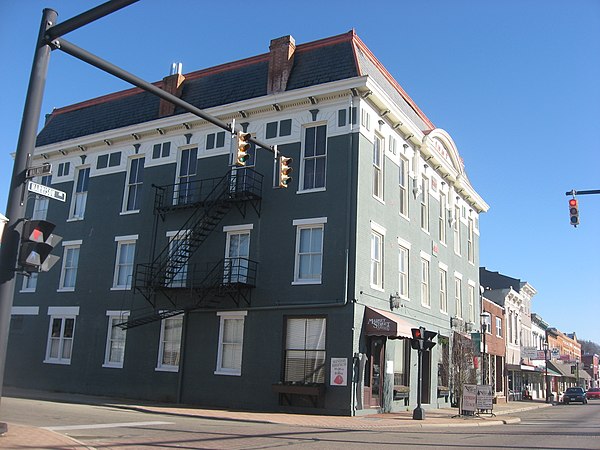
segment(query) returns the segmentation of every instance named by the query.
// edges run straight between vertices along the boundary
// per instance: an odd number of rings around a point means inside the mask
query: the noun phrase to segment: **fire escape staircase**
[[[189,263],[191,257],[206,240],[229,211],[235,206],[244,217],[249,204],[260,215],[262,175],[249,168],[232,168],[222,177],[155,187],[155,214],[164,221],[167,213],[191,208],[191,214],[168,244],[156,255],[151,263],[137,263],[134,278],[134,291],[140,292],[153,308],[153,313],[131,319],[117,326],[126,329],[174,316],[197,308],[214,307],[220,303],[218,298],[227,295],[238,305],[243,301],[249,305],[250,299],[249,294],[255,283],[257,263],[246,258],[229,258],[203,265]],[[168,300],[166,308],[159,307],[157,299],[159,294]]]

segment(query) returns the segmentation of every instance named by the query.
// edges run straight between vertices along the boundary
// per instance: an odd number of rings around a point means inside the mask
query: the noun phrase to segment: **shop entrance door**
[[[367,364],[365,368],[365,392],[364,390],[365,404],[368,407],[379,407],[382,405],[384,369],[385,343],[385,337],[374,336],[369,338],[369,342],[367,358]]]

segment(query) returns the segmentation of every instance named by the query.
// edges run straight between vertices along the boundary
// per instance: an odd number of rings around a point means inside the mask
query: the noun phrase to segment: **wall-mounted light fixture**
[[[400,308],[401,304],[401,298],[398,292],[394,293],[396,294],[391,294],[389,299],[390,303],[390,308],[392,311],[395,307],[396,309]]]

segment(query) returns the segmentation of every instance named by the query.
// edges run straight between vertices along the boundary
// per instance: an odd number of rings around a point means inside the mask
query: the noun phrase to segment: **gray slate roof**
[[[287,91],[364,75],[370,76],[388,92],[406,114],[424,130],[431,130],[433,126],[376,59],[352,30],[344,34],[297,46],[292,70],[286,87]],[[52,111],[37,139],[37,147],[80,137],[158,119],[159,98],[135,88]],[[199,108],[204,109],[267,95],[269,53],[212,68],[186,74],[181,99]],[[177,107],[174,114],[180,114],[185,111]]]

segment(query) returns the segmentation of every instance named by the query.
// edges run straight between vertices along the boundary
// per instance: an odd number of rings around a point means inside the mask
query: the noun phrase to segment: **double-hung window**
[[[76,318],[79,313],[79,307],[48,307],[48,314],[50,317],[50,322],[46,352],[44,363],[63,364],[67,365],[71,363]]]
[[[372,163],[373,167],[373,196],[379,200],[383,200],[383,186],[384,174],[383,170],[384,158],[384,147],[383,138],[375,134],[373,150],[373,159]]]
[[[460,210],[459,206],[455,206],[454,211],[453,236],[454,234],[454,250],[457,255],[461,255],[461,246],[460,223]]]
[[[407,218],[409,214],[408,207],[408,164],[408,160],[402,156],[400,156],[399,161],[399,213]]]
[[[107,337],[104,362],[102,367],[119,368],[123,367],[126,338],[126,330],[118,326],[117,325],[127,321],[129,315],[129,311],[107,311],[108,323]]]
[[[28,275],[30,276],[23,276],[23,281],[22,285],[21,292],[35,292],[37,285],[38,275],[37,271],[32,273]]]
[[[161,327],[159,347],[158,358],[157,371],[166,371],[177,372],[179,369],[181,342],[183,318],[180,314],[179,316],[177,316],[166,318],[161,321]]]
[[[421,304],[424,306],[429,307],[431,306],[430,291],[430,263],[429,256],[421,252]]]
[[[234,283],[244,283],[248,282],[250,234],[253,225],[249,225],[235,226],[224,227],[223,231],[227,232],[225,255],[224,277],[223,281],[227,284]]]
[[[129,236],[123,236],[115,237],[115,242],[117,242],[117,246],[113,284],[113,289],[130,289],[133,273],[135,252],[138,235],[133,235]]]
[[[46,220],[47,214],[49,203],[50,198],[43,196],[39,195],[35,198],[32,216],[32,220]],[[51,174],[46,176],[41,177],[40,184],[45,186],[50,187],[51,183]]]
[[[423,176],[422,180],[421,207],[421,227],[424,231],[429,232],[429,179]]]
[[[378,226],[371,229],[370,252],[371,257],[370,264],[370,284],[372,288],[379,290],[383,290],[383,285],[384,281],[383,276],[383,270],[384,256],[383,252],[384,246],[384,230]]]
[[[63,242],[64,251],[63,254],[63,261],[59,285],[59,291],[71,291],[75,290],[76,279],[77,275],[80,247],[82,243],[81,239],[76,241],[67,241]]]
[[[461,318],[463,317],[462,304],[462,280],[458,275],[457,277],[455,273],[455,284],[454,282],[455,290],[454,288],[455,294],[455,303],[456,317]]]
[[[243,312],[236,311],[234,312],[218,312],[217,314],[220,318],[219,343],[217,358],[217,366],[214,374],[241,376],[244,325],[245,317],[248,312],[242,311]]]
[[[399,288],[398,292],[400,296],[405,299],[409,299],[409,246],[401,243],[399,246],[399,258],[398,262],[399,280]]]
[[[500,317],[496,317],[495,319],[496,327],[496,336],[498,337],[502,337],[502,320]]]
[[[293,221],[293,225],[296,226],[296,246],[295,259],[294,284],[316,284],[321,283],[322,277],[323,244],[324,230],[324,224],[328,221],[324,216],[323,218],[305,219],[298,219]]]
[[[197,170],[197,147],[192,147],[194,148],[182,149],[180,152],[179,164],[176,181],[174,205],[185,204],[193,202],[195,198],[194,185],[194,180]]]
[[[77,170],[76,175],[76,180],[72,200],[70,219],[83,219],[86,206],[90,171],[90,167],[82,167]]]
[[[471,323],[475,323],[475,285],[470,282],[469,281],[468,288],[468,318]]]
[[[439,216],[438,221],[439,235],[439,239],[442,244],[446,244],[446,206],[447,202],[446,198],[446,194],[440,192],[439,207]]]
[[[468,223],[467,246],[467,252],[468,260],[470,263],[474,263],[474,227],[473,220],[472,218],[468,218]]]
[[[439,299],[440,301],[440,311],[447,314],[448,292],[448,284],[447,269],[440,267],[439,271],[440,283]]]
[[[288,318],[286,322],[285,360],[284,365],[284,382],[312,383],[325,383],[326,345],[326,319],[322,317],[304,317],[302,318]]]
[[[184,287],[186,286],[188,270],[188,254],[187,250],[189,246],[189,230],[181,230],[179,231],[167,232],[167,236],[169,240],[169,247],[166,282],[168,287],[175,288]]]
[[[326,160],[326,151],[327,129],[326,125],[319,125],[315,126],[310,126],[305,128],[304,137],[304,144],[302,158],[302,190],[308,190],[321,189],[325,188]]]
[[[143,181],[145,157],[138,157],[130,160],[129,170],[125,196],[125,211],[139,211],[141,204],[141,198]]]

